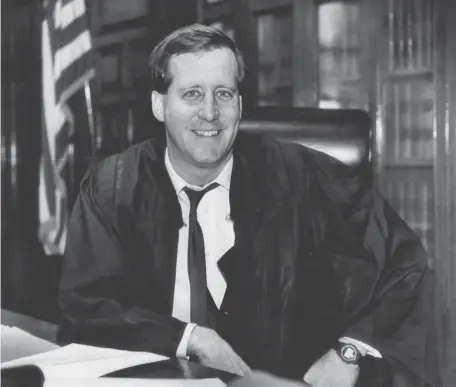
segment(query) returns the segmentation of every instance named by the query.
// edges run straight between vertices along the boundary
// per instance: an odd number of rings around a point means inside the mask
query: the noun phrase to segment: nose
[[[217,101],[212,95],[209,95],[204,98],[203,103],[199,112],[199,117],[204,120],[210,122],[217,120],[219,117],[219,109]]]

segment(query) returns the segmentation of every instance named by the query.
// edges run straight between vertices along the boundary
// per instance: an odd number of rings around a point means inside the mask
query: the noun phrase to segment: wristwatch
[[[339,356],[345,363],[354,365],[358,365],[358,362],[361,357],[361,353],[360,352],[355,345],[348,343],[346,343],[338,342],[334,349],[335,349]]]

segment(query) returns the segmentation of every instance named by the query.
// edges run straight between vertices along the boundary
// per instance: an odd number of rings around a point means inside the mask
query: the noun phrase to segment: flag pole
[[[92,160],[91,165],[96,164],[97,160],[97,154],[99,142],[97,138],[97,133],[95,125],[95,121],[93,111],[92,97],[90,84],[90,80],[86,79],[84,83],[84,90],[87,109],[88,115],[89,131],[90,135],[91,151]],[[98,182],[97,168],[93,168],[93,176],[96,182]]]
[[[95,123],[93,111],[92,98],[90,85],[90,81],[87,79],[84,83],[84,90],[87,109],[88,115],[89,130],[91,141],[91,154],[94,163],[97,159],[97,135],[95,127]]]

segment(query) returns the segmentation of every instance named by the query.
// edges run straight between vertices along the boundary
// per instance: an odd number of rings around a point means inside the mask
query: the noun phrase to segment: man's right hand
[[[187,355],[197,357],[202,365],[236,374],[242,376],[252,371],[248,366],[226,341],[221,338],[214,330],[204,327],[196,326],[193,330],[188,342],[187,351]]]

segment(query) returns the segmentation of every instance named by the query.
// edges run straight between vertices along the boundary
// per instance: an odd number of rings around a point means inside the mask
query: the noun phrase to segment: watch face
[[[340,354],[343,360],[347,362],[354,362],[358,361],[359,353],[357,349],[354,345],[349,344],[345,344],[341,346]]]

